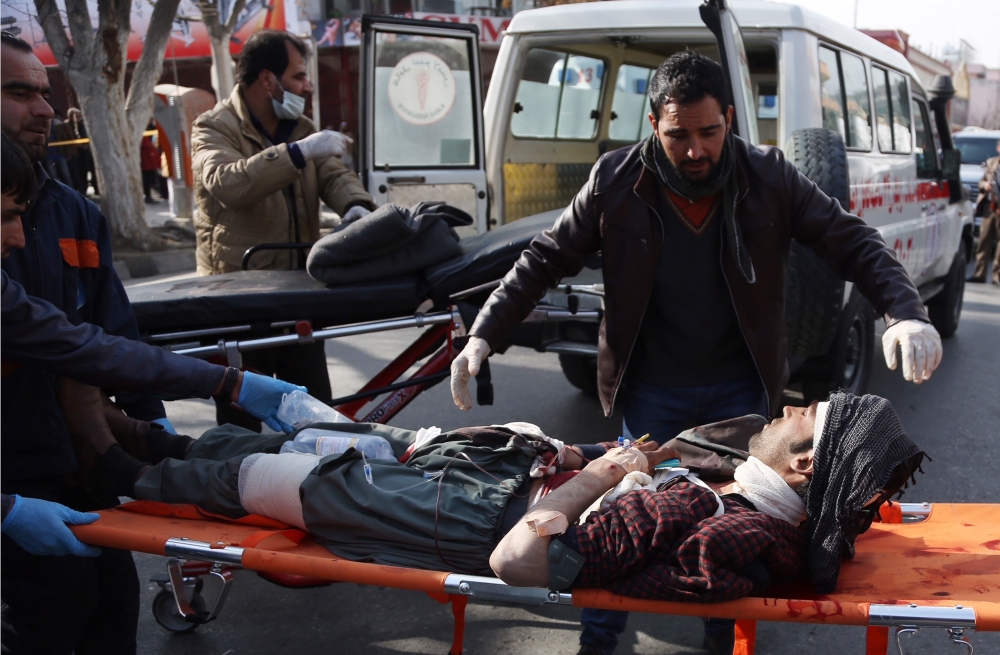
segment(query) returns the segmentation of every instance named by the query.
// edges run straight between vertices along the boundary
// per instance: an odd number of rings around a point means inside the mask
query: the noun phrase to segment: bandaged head
[[[817,412],[817,427],[812,476],[807,500],[809,545],[808,564],[811,583],[819,593],[831,593],[836,585],[842,557],[853,558],[856,537],[868,529],[882,502],[901,490],[919,467],[924,454],[907,436],[895,411],[887,400],[873,395],[857,396],[845,393],[834,393],[822,412]]]

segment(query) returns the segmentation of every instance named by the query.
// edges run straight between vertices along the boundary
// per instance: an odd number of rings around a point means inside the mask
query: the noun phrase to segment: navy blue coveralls
[[[139,584],[131,552],[105,548],[99,558],[32,556],[4,536],[2,540],[2,639],[4,651],[16,653],[30,647],[32,653],[135,654]],[[123,286],[113,267],[110,236],[105,218],[94,204],[69,187],[49,178],[39,166],[35,167],[40,189],[23,220],[26,245],[3,260],[2,269],[30,295],[46,300],[65,313],[72,323],[92,322],[111,334],[138,339],[138,328]],[[57,502],[81,511],[112,507],[119,501],[114,497],[91,499],[76,486],[66,484],[66,477],[77,470],[77,462],[56,397],[58,376],[38,368],[3,362],[3,392],[0,396],[0,491]],[[152,420],[166,416],[161,402],[153,398],[114,394],[124,410],[135,419]]]

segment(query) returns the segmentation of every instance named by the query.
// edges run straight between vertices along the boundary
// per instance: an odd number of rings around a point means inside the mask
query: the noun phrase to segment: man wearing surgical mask
[[[354,173],[340,161],[351,140],[337,131],[315,129],[313,122],[303,115],[307,97],[313,90],[307,74],[307,48],[301,40],[285,32],[265,29],[253,35],[243,47],[236,71],[237,85],[232,94],[196,120],[191,131],[195,198],[199,209],[194,220],[197,236],[197,270],[202,276],[239,271],[245,250],[257,244],[315,242],[319,237],[319,204],[321,199],[347,222],[368,214],[376,205]],[[244,365],[307,387],[311,395],[329,401],[331,394],[322,342],[244,354]],[[306,252],[291,250],[267,250],[258,252],[250,262],[250,269],[304,268]],[[259,424],[249,417],[232,415],[220,405],[218,419],[259,430]]]

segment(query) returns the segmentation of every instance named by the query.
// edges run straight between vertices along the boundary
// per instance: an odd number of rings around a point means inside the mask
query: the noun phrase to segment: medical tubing
[[[438,472],[432,474],[428,477],[425,471],[425,478],[419,482],[399,489],[393,490],[385,489],[374,483],[373,479],[371,466],[367,461],[364,451],[358,450],[361,455],[363,462],[363,467],[366,480],[369,484],[385,493],[394,494],[398,494],[412,489],[426,483],[432,482],[442,476],[447,467]]]
[[[375,488],[386,493],[397,494],[436,480],[440,481],[452,463],[460,457],[466,460],[477,469],[511,491],[512,495],[519,498],[527,497],[528,494],[519,495],[516,490],[511,488],[505,481],[500,479],[487,471],[477,464],[465,453],[460,453],[451,457],[451,461],[448,462],[443,469],[435,473],[424,472],[425,479],[412,485],[395,490],[391,490],[385,489],[375,484],[373,480],[371,465],[367,462],[367,458],[362,450],[356,451],[361,454],[366,481]]]

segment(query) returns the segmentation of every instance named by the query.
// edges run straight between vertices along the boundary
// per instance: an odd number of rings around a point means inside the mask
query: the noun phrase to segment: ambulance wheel
[[[179,633],[189,633],[198,628],[200,624],[187,622],[179,612],[172,592],[162,589],[155,597],[152,604],[152,610],[154,617],[159,625],[170,632]],[[198,611],[205,611],[205,603],[201,595],[195,592],[190,601],[192,608]]]
[[[813,365],[814,370],[818,369],[822,373],[803,378],[803,395],[807,403],[815,400],[826,401],[831,391],[842,390],[855,395],[863,395],[867,389],[874,361],[875,343],[874,311],[867,299],[854,289],[840,319],[833,347],[828,355],[814,360],[820,366]]]
[[[927,303],[930,320],[942,338],[952,337],[957,330],[962,310],[966,278],[966,258],[964,248],[960,248],[956,254],[951,268],[945,281],[945,286],[943,290]]]
[[[559,353],[559,362],[565,377],[573,386],[594,397],[598,397],[597,382],[597,362],[596,357],[585,355],[576,355]]]
[[[789,255],[786,284],[786,321],[788,332],[788,354],[792,356],[813,357],[827,354],[834,343],[843,300],[844,284],[828,265],[810,250],[793,241]],[[786,157],[827,195],[839,201],[843,209],[849,209],[850,189],[846,147],[840,135],[830,130],[820,129],[803,129],[794,131],[785,148]]]

